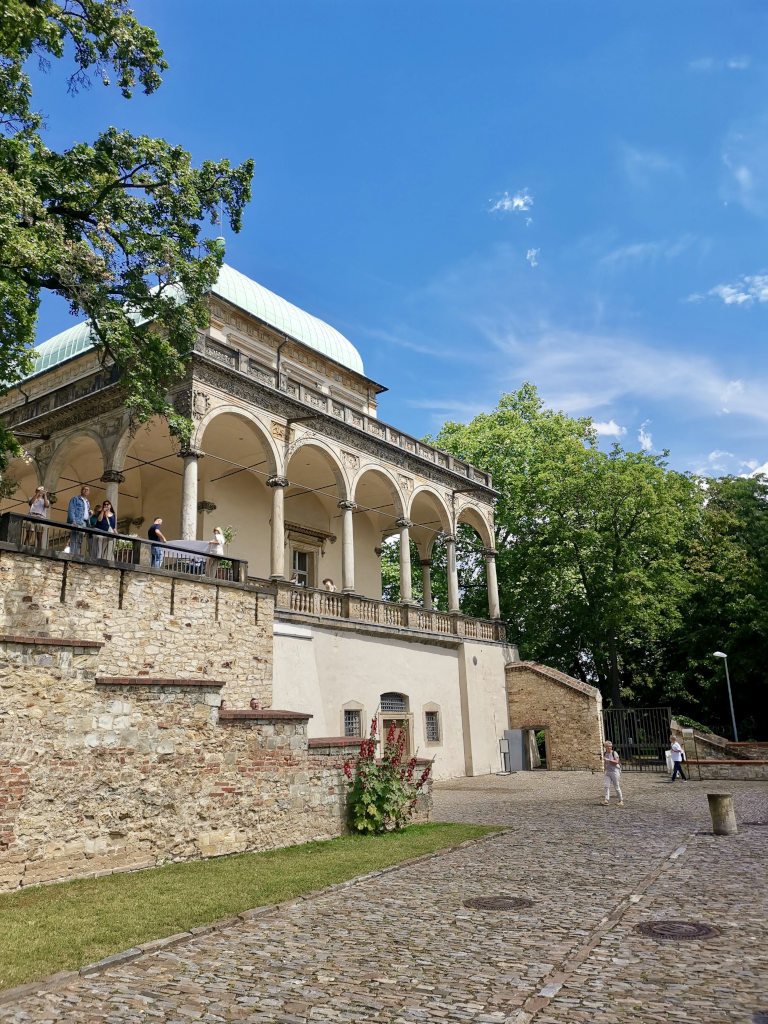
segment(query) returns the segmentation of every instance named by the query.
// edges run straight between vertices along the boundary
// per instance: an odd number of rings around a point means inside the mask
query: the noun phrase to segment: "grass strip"
[[[278,903],[339,882],[496,831],[489,827],[437,823],[411,826],[402,831],[375,837],[348,836],[260,853],[236,855],[24,889],[0,896],[0,989],[30,982],[62,970],[75,969],[136,945],[213,922],[256,907]]]

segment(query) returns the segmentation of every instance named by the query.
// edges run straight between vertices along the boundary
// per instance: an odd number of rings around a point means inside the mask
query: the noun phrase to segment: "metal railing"
[[[349,620],[386,627],[501,642],[505,641],[505,629],[500,622],[471,618],[458,613],[448,613],[422,608],[416,605],[392,603],[359,595],[326,591],[273,580],[277,590],[276,611],[284,610],[311,616]]]
[[[207,554],[206,545],[199,542],[175,542],[165,545],[133,536],[116,533],[108,533],[98,528],[82,527],[32,516],[5,512],[0,518],[0,540],[16,546],[23,551],[58,555],[78,562],[127,566],[134,565],[207,579],[244,583],[247,579],[247,560]]]

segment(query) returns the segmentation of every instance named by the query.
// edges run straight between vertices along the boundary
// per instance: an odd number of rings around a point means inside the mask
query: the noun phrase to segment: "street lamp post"
[[[727,688],[731,714],[734,738],[734,742],[739,743],[736,722],[728,667],[727,654],[721,651],[717,651],[712,654],[718,658],[722,658],[724,662]]]

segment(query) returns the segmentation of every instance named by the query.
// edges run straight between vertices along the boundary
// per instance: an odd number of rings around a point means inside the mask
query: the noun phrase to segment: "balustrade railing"
[[[107,532],[96,528],[82,527],[32,516],[5,512],[0,518],[0,540],[17,546],[22,550],[66,556],[75,561],[100,564],[138,565],[202,578],[244,583],[247,578],[247,561],[208,554],[206,542],[172,542],[161,544],[133,536]]]
[[[352,594],[329,592],[280,581],[273,581],[277,591],[276,610],[283,610],[321,617],[343,619],[390,628],[402,628],[445,635],[456,635],[491,641],[505,641],[504,625],[495,621],[475,619],[457,613],[453,614],[421,608],[415,605],[393,603]]]

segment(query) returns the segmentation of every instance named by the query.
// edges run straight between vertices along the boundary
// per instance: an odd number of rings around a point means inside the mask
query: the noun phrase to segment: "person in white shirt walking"
[[[670,781],[674,782],[678,773],[683,781],[688,781],[682,769],[682,765],[684,758],[684,753],[681,744],[676,740],[674,736],[670,736],[670,746],[673,764],[673,773]]]
[[[612,743],[607,740],[604,744],[603,758],[605,778],[605,792],[603,805],[609,805],[611,784],[612,785],[618,798],[618,806],[624,806],[623,796],[620,786],[620,775],[621,769],[619,756],[617,752],[613,750]]]

